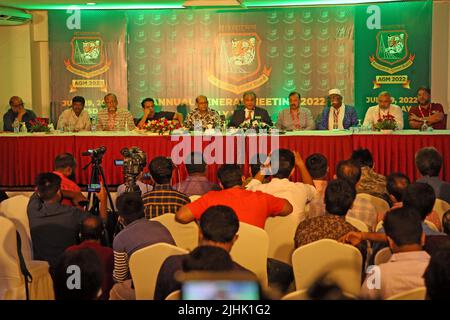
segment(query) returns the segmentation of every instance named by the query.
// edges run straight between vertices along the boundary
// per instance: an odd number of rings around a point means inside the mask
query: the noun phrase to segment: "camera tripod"
[[[90,162],[82,169],[85,170],[90,166],[92,167],[91,177],[90,177],[88,188],[88,192],[86,210],[94,215],[99,216],[100,210],[100,201],[95,191],[93,191],[89,186],[96,185],[100,185],[99,177],[101,176],[107,195],[107,198],[109,202],[112,213],[107,215],[105,225],[104,223],[105,236],[102,242],[107,246],[111,246],[112,241],[112,237],[108,236],[111,234],[116,234],[115,230],[117,226],[117,219],[114,205],[106,180],[103,169],[101,165],[101,157],[92,157]],[[92,204],[90,203],[92,198]],[[112,231],[114,232],[109,232],[108,230]]]

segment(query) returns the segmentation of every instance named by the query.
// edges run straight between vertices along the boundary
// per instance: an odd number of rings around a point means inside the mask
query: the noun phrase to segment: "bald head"
[[[80,233],[82,241],[90,240],[94,240],[98,241],[102,238],[103,230],[103,225],[101,220],[98,216],[88,215],[83,221],[81,226]]]
[[[390,92],[384,91],[378,95],[378,103],[380,108],[383,109],[388,109],[391,104],[392,100]]]

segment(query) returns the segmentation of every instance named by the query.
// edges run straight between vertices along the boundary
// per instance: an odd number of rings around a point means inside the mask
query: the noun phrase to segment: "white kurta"
[[[379,117],[382,117],[387,115],[388,114],[394,116],[396,122],[399,130],[402,130],[404,126],[403,117],[403,112],[401,108],[399,106],[391,104],[389,108],[385,109],[380,109],[378,105],[370,107],[367,111],[365,117],[363,125],[372,127],[376,122],[378,122]]]

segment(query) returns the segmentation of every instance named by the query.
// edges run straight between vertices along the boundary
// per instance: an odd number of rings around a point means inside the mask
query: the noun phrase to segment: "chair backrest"
[[[374,206],[378,214],[383,214],[387,212],[390,208],[388,202],[380,198],[373,196],[369,194],[363,193],[358,193],[358,196],[369,200]]]
[[[424,220],[424,223],[431,229],[437,232],[440,232],[436,225],[432,222],[428,220]]]
[[[375,229],[376,233],[377,232],[381,229],[383,228],[383,220],[380,220],[377,225]]]
[[[363,222],[355,218],[354,218],[347,216],[346,217],[346,221],[352,225],[360,231],[363,232],[368,232],[369,230],[367,225]]]
[[[161,266],[167,257],[174,255],[188,254],[188,251],[178,247],[165,243],[159,243],[143,248],[134,252],[131,256],[129,262],[129,266],[131,275],[135,289],[136,300],[152,300],[154,297],[154,292],[158,274]]]
[[[293,253],[292,260],[295,282],[297,290],[306,289],[310,287],[313,283],[325,275],[327,279],[334,281],[342,290],[351,294],[356,295],[359,293],[361,284],[362,262],[362,256],[359,250],[353,246],[340,243],[334,240],[328,239],[323,239],[297,248]]]
[[[385,263],[387,263],[392,255],[392,252],[390,248],[388,247],[384,247],[386,248],[383,248],[377,252],[374,259],[374,263],[375,265],[379,265]]]
[[[165,299],[166,300],[180,300],[181,298],[181,291],[179,290],[177,290],[173,292],[168,295]]]
[[[21,246],[22,254],[26,262],[32,260],[32,244],[30,230],[29,221],[27,213],[27,207],[29,200],[29,198],[23,195],[18,195],[11,198],[4,200],[0,205],[0,212],[14,223],[16,228],[20,235],[21,239]]]
[[[442,221],[444,213],[450,210],[450,204],[445,201],[441,199],[436,199],[435,204],[433,210],[436,211],[439,217],[440,221]]]
[[[397,294],[388,298],[387,300],[425,300],[426,294],[426,287],[420,287]]]
[[[267,269],[267,262],[269,246],[269,238],[266,232],[262,229],[252,225],[240,222],[240,227],[238,233],[238,239],[234,244],[230,253],[233,260],[245,268],[251,271],[256,275],[263,286],[267,286],[268,282]]]
[[[18,254],[17,251],[17,241],[16,228],[14,224],[10,219],[0,216],[0,291],[0,300],[19,298],[17,295],[18,292],[23,286],[22,299],[25,298],[24,282],[21,274]]]
[[[307,292],[309,290],[305,289],[302,289],[304,290],[298,290],[285,295],[285,296],[282,297],[281,300],[310,300],[310,298]],[[354,295],[344,292],[342,292],[342,294],[346,299],[353,300],[357,300],[358,298]]]
[[[288,264],[292,264],[291,260],[292,258],[292,254],[295,248],[294,245],[294,238],[297,227],[297,223],[296,218],[291,215],[283,217],[270,217],[266,219],[265,226],[264,230],[266,231],[269,238],[269,246],[268,257],[284,262]]]
[[[193,202],[201,197],[201,195],[193,195],[189,196],[189,198],[191,201],[192,202]]]
[[[197,247],[198,245],[199,228],[196,222],[191,222],[187,224],[181,224],[175,220],[175,214],[167,213],[151,219],[151,220],[160,222],[162,224],[168,229],[175,241],[178,247],[191,251]]]

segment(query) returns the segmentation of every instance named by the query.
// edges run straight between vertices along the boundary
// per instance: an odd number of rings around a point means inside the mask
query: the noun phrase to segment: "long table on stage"
[[[172,150],[183,139],[192,139],[186,145],[203,149],[211,149],[213,141],[216,147],[215,156],[220,152],[217,147],[224,146],[224,154],[222,159],[234,152],[234,159],[239,156],[239,139],[243,142],[246,154],[246,164],[255,150],[257,144],[264,145],[265,136],[215,136],[211,137],[193,136],[176,136],[146,135],[134,132],[121,133],[115,132],[46,134],[13,134],[6,133],[0,134],[0,161],[1,167],[0,186],[5,187],[32,186],[38,173],[52,170],[55,156],[65,152],[73,153],[78,165],[76,174],[78,183],[87,185],[90,175],[90,170],[81,170],[90,161],[90,157],[82,156],[81,152],[101,146],[105,146],[107,150],[102,160],[102,164],[108,184],[117,185],[122,183],[122,168],[114,166],[113,159],[123,159],[119,151],[125,147],[137,146],[146,152],[148,161],[156,156],[171,156]],[[304,159],[312,153],[322,153],[328,158],[330,167],[329,176],[334,177],[336,162],[350,157],[352,150],[360,147],[369,149],[373,153],[376,171],[384,175],[394,172],[403,172],[414,180],[419,176],[414,163],[414,155],[422,147],[433,146],[443,155],[444,163],[441,178],[450,182],[450,130],[439,130],[424,133],[414,130],[404,130],[388,134],[367,132],[359,133],[352,133],[348,131],[311,131],[293,132],[268,139],[268,150],[271,151],[272,145],[299,151]],[[216,172],[220,164],[213,164],[208,167],[208,178],[217,182]],[[184,179],[186,172],[184,166],[178,166],[179,174],[175,174],[175,179]],[[245,164],[244,174],[248,173],[248,165]],[[294,180],[299,177],[297,172]]]

